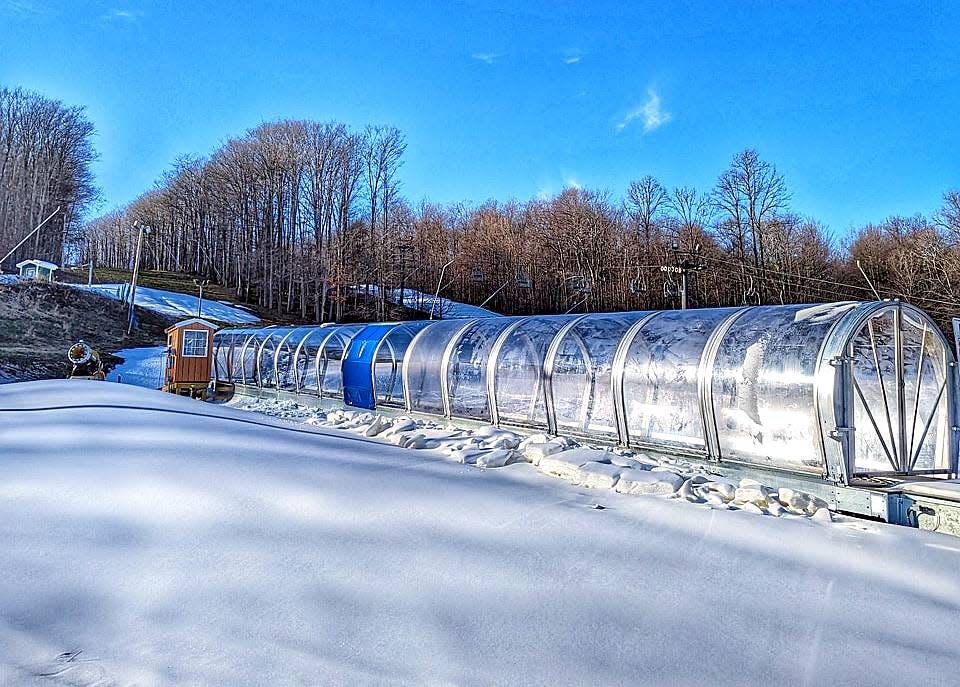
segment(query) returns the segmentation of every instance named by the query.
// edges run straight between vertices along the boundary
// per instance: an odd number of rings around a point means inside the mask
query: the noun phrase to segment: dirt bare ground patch
[[[91,293],[54,283],[40,282],[20,282],[12,284],[0,284],[0,382],[65,377],[70,370],[65,355],[68,347],[81,338],[101,352],[108,367],[120,360],[107,353],[124,348],[162,345],[165,339],[163,330],[173,321],[153,312],[137,309],[139,328],[127,337],[127,312],[125,304]]]

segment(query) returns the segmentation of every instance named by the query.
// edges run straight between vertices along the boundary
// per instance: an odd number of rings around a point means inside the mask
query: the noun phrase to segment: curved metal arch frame
[[[509,325],[498,335],[491,347],[490,355],[487,362],[486,380],[488,399],[488,411],[493,425],[500,426],[499,412],[496,395],[496,374],[500,356],[506,341],[521,325],[534,319],[533,317],[523,317]]]
[[[300,376],[298,363],[301,352],[307,341],[315,332],[320,331],[331,326],[329,323],[321,323],[323,324],[310,326],[308,332],[300,341],[297,346],[294,356],[294,369],[295,391],[299,395],[301,392],[302,386]],[[306,360],[305,367],[309,364],[309,360]]]
[[[249,335],[245,340],[241,349],[241,353],[239,362],[240,366],[240,379],[239,383],[243,386],[253,386],[253,383],[248,383],[244,367],[244,363],[246,351],[251,343],[255,340],[258,333],[264,331],[261,329],[252,330]],[[253,362],[252,378],[256,376],[257,372],[256,368],[257,363],[255,356]]]
[[[409,378],[409,370],[411,355],[415,350],[420,341],[429,330],[441,322],[443,320],[438,320],[422,328],[413,338],[408,346],[406,355],[405,355],[402,367],[402,379],[404,394],[404,403],[407,411],[412,412],[412,408]]]
[[[235,329],[224,329],[219,331],[214,334],[215,349],[214,354],[213,379],[215,383],[223,382],[227,383],[231,382],[229,378],[232,373],[232,367],[233,353],[235,349],[234,343],[237,336],[243,334],[246,328],[239,328]],[[216,342],[230,336],[225,353],[226,358],[225,367],[228,379],[221,379],[217,372],[216,358],[220,350],[225,344]]]
[[[852,341],[871,316],[887,308],[895,306],[898,368],[902,365],[900,333],[903,308],[929,325],[928,332],[938,338],[943,347],[946,365],[946,410],[950,433],[948,450],[951,464],[945,469],[925,472],[936,474],[957,473],[960,444],[957,428],[958,422],[957,411],[957,366],[952,347],[937,325],[922,311],[914,306],[897,301],[889,300],[862,303],[844,315],[828,334],[822,347],[816,381],[817,394],[816,403],[821,436],[830,479],[842,484],[849,484],[855,475],[855,439]],[[899,421],[902,426],[906,420],[901,416]],[[891,472],[870,474],[904,474]],[[922,474],[914,470],[906,474]]]
[[[450,397],[450,387],[448,375],[451,356],[456,345],[466,330],[481,320],[481,318],[471,318],[453,334],[447,342],[442,356],[440,369],[441,395],[444,411],[445,418],[451,418]]]
[[[717,356],[722,342],[737,319],[759,306],[747,306],[733,312],[716,326],[707,341],[702,351],[697,370],[697,383],[700,402],[700,413],[703,424],[704,438],[707,458],[712,461],[718,462],[722,460],[719,442],[719,437],[716,419],[713,392],[713,372]]]
[[[506,327],[497,334],[492,345],[486,362],[483,366],[486,379],[484,386],[487,397],[487,409],[491,424],[498,425],[499,420],[493,407],[496,405],[494,396],[491,392],[491,379],[490,374],[491,362],[495,360],[499,353],[497,345],[505,331],[514,331],[516,326],[531,318],[528,316],[521,316],[517,317],[504,317],[503,319],[515,320],[508,323]],[[449,365],[453,351],[470,328],[474,325],[481,325],[489,322],[492,318],[487,317],[483,318],[474,318],[468,326],[458,331],[449,350],[446,362],[446,370],[443,378],[449,394]],[[454,416],[451,411],[446,414],[447,418],[459,418],[472,421],[481,421],[476,418],[460,416]]]
[[[263,354],[267,344],[269,342],[279,333],[285,330],[285,327],[278,327],[265,337],[258,347],[255,364],[257,388],[263,389],[263,377],[262,373],[263,363]],[[274,350],[274,358],[275,356],[276,347]]]
[[[378,391],[376,377],[376,361],[383,345],[388,345],[391,351],[392,363],[392,371],[395,376],[399,371],[401,382],[401,388],[404,389],[404,404],[406,404],[406,385],[404,379],[404,363],[407,356],[397,364],[395,347],[389,340],[391,335],[398,331],[410,329],[411,322],[402,322],[396,324],[378,343],[373,356],[373,364],[371,368],[372,386],[372,392],[375,405],[378,401]],[[414,334],[403,353],[405,353],[411,350],[414,342],[419,332],[419,331]],[[421,327],[421,330],[426,329],[429,325]]]
[[[543,365],[544,387],[545,402],[548,426],[548,434],[557,435],[557,424],[553,391],[553,376],[556,357],[563,339],[577,324],[588,318],[591,314],[583,314],[562,326],[554,336],[546,352]],[[584,350],[586,364],[591,364],[590,357],[588,351]]]
[[[624,392],[624,380],[626,357],[629,350],[640,331],[650,322],[667,311],[653,311],[635,322],[625,331],[618,344],[613,358],[611,374],[611,383],[615,413],[615,418],[619,445],[630,446],[628,425],[626,415],[626,402]]]
[[[274,354],[274,361],[273,366],[274,370],[275,388],[278,393],[282,390],[281,388],[279,374],[279,357],[281,349],[287,341],[292,336],[299,331],[308,330],[307,326],[303,326],[299,327],[295,327],[282,338],[275,349]],[[294,376],[296,373],[295,362],[296,362],[295,358],[292,358],[292,363],[294,366]]]
[[[317,392],[318,398],[324,398],[323,392],[324,380],[326,374],[328,358],[326,354],[326,348],[331,339],[345,329],[358,327],[353,333],[348,335],[343,347],[343,354],[345,354],[355,336],[366,327],[362,325],[342,324],[340,325],[334,325],[330,327],[331,331],[322,341],[318,347],[315,359],[315,366],[318,388]],[[320,365],[321,357],[324,361],[323,375],[321,374]]]

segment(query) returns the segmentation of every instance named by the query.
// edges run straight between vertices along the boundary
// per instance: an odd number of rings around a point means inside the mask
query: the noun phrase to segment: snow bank
[[[866,522],[821,524],[808,518],[755,517],[666,498],[640,498],[570,485],[522,464],[482,471],[451,460],[440,450],[406,450],[358,436],[363,425],[381,437],[403,422],[376,431],[377,417],[367,417],[350,432],[300,424],[123,385],[96,382],[50,381],[0,386],[0,684],[277,685],[311,684],[432,685],[598,685],[933,684],[952,684],[960,664],[957,641],[959,542],[943,535]],[[435,442],[441,430],[407,428]],[[472,435],[453,437],[468,449]]]
[[[136,306],[176,318],[196,317],[199,301],[197,296],[138,286],[136,292]],[[204,298],[202,305],[202,317],[226,323],[239,324],[260,322],[259,318],[239,306]],[[69,286],[95,292],[106,297],[118,300],[124,300],[129,284],[99,284],[90,286],[78,284],[66,284]]]
[[[592,489],[610,489],[625,495],[648,495],[667,496],[726,510],[739,510],[757,515],[815,517],[820,521],[832,521],[826,502],[814,495],[790,489],[765,486],[749,478],[736,483],[709,473],[707,466],[669,458],[654,459],[645,454],[616,449],[582,446],[568,438],[540,434],[526,437],[492,426],[471,430],[455,427],[436,421],[403,417],[393,418],[369,412],[342,409],[326,412],[287,401],[237,397],[233,402],[234,407],[271,416],[356,432],[368,437],[377,437],[403,448],[438,450],[457,462],[484,468],[502,467],[523,462],[533,464],[541,473]]]
[[[112,354],[124,359],[124,362],[117,365],[106,375],[108,381],[134,385],[152,389],[159,389],[163,383],[163,374],[167,356],[167,350],[164,346],[122,349]]]

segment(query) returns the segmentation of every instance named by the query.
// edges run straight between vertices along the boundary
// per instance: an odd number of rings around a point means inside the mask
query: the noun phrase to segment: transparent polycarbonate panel
[[[238,333],[235,337],[232,346],[232,352],[230,356],[230,363],[231,369],[230,380],[235,383],[243,383],[244,379],[245,359],[247,352],[246,344],[252,341],[255,335],[255,331],[245,330],[241,333]]]
[[[816,403],[814,380],[821,347],[832,326],[857,304],[851,303],[838,304],[775,306],[752,309],[738,317],[720,344],[713,371],[713,401],[722,458],[742,461],[801,471],[818,472],[823,470],[823,455],[815,411]]]
[[[496,362],[495,384],[495,399],[500,422],[525,426],[546,428],[548,423],[545,403],[544,366],[546,354],[551,343],[562,327],[578,316],[550,316],[527,318],[505,338]]]
[[[258,364],[258,377],[261,387],[270,388],[276,387],[275,356],[278,347],[281,341],[291,329],[289,328],[275,328],[272,332],[264,341],[260,349]]]
[[[623,383],[624,407],[630,441],[701,449],[705,447],[704,427],[698,387],[698,367],[707,342],[716,327],[736,311],[731,308],[661,312],[644,324],[629,346],[625,360]]]
[[[418,323],[399,325],[389,332],[381,343],[374,366],[376,384],[377,404],[398,406],[404,404],[402,371],[403,359],[413,338],[419,330],[425,326]]]
[[[260,348],[263,343],[271,334],[272,330],[266,329],[256,331],[248,341],[243,352],[242,369],[242,382],[247,385],[257,385],[258,373],[257,367],[258,363],[258,355]]]
[[[950,441],[948,413],[948,392],[945,382],[949,370],[947,345],[934,324],[906,306],[902,309],[900,354],[902,358],[902,382],[897,369],[896,317],[898,306],[892,305],[874,314],[851,341],[854,380],[855,473],[860,474],[945,470],[950,468]]]
[[[229,367],[230,353],[235,336],[235,332],[230,331],[214,334],[214,372],[215,376],[218,381],[227,381],[230,377],[230,371]]]
[[[904,307],[901,321],[904,382],[904,413],[906,445],[905,461],[909,471],[950,470],[950,429],[948,415],[948,392],[945,386],[948,373],[948,357],[946,345],[937,328],[925,318]]]
[[[297,388],[295,377],[296,369],[294,356],[300,343],[311,331],[307,328],[298,328],[290,333],[279,346],[276,352],[276,364],[278,372],[277,386],[282,390],[293,391]]]
[[[447,376],[450,393],[450,411],[453,416],[489,421],[490,416],[487,387],[487,368],[491,349],[496,339],[507,327],[516,322],[518,318],[492,318],[472,324],[458,339],[452,351]]]
[[[334,397],[341,398],[343,394],[341,364],[344,352],[352,337],[364,327],[364,325],[343,325],[337,327],[332,335],[326,340],[319,354],[317,365],[318,374],[322,382],[322,396],[327,397]]]
[[[619,344],[629,327],[649,314],[647,312],[591,315],[582,320],[566,333],[559,344],[553,367],[552,383],[553,401],[558,429],[613,437],[617,435],[616,419],[611,378],[613,359]]]
[[[447,345],[452,337],[468,323],[461,320],[447,320],[434,323],[423,330],[409,351],[406,376],[406,383],[409,395],[410,409],[427,413],[442,414],[444,410],[442,395],[442,382],[441,367],[443,355]]]
[[[854,404],[855,454],[854,466],[857,473],[894,472],[898,470],[900,451],[897,374],[896,367],[896,306],[889,306],[873,314],[851,341],[851,348]]]
[[[314,394],[319,394],[316,360],[319,349],[323,342],[332,332],[333,327],[325,326],[319,326],[312,329],[299,347],[299,352],[295,352],[295,369],[301,393]]]

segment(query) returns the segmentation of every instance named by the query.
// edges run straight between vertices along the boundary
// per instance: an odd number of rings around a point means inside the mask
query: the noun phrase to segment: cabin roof
[[[59,266],[53,263],[47,261],[35,259],[27,259],[16,264],[17,269],[21,269],[27,265],[34,265],[41,268],[47,269],[51,271],[59,269]]]
[[[174,330],[186,327],[192,325],[200,325],[213,330],[218,329],[218,326],[200,318],[193,318],[178,322],[172,325],[165,330],[165,334]]]

